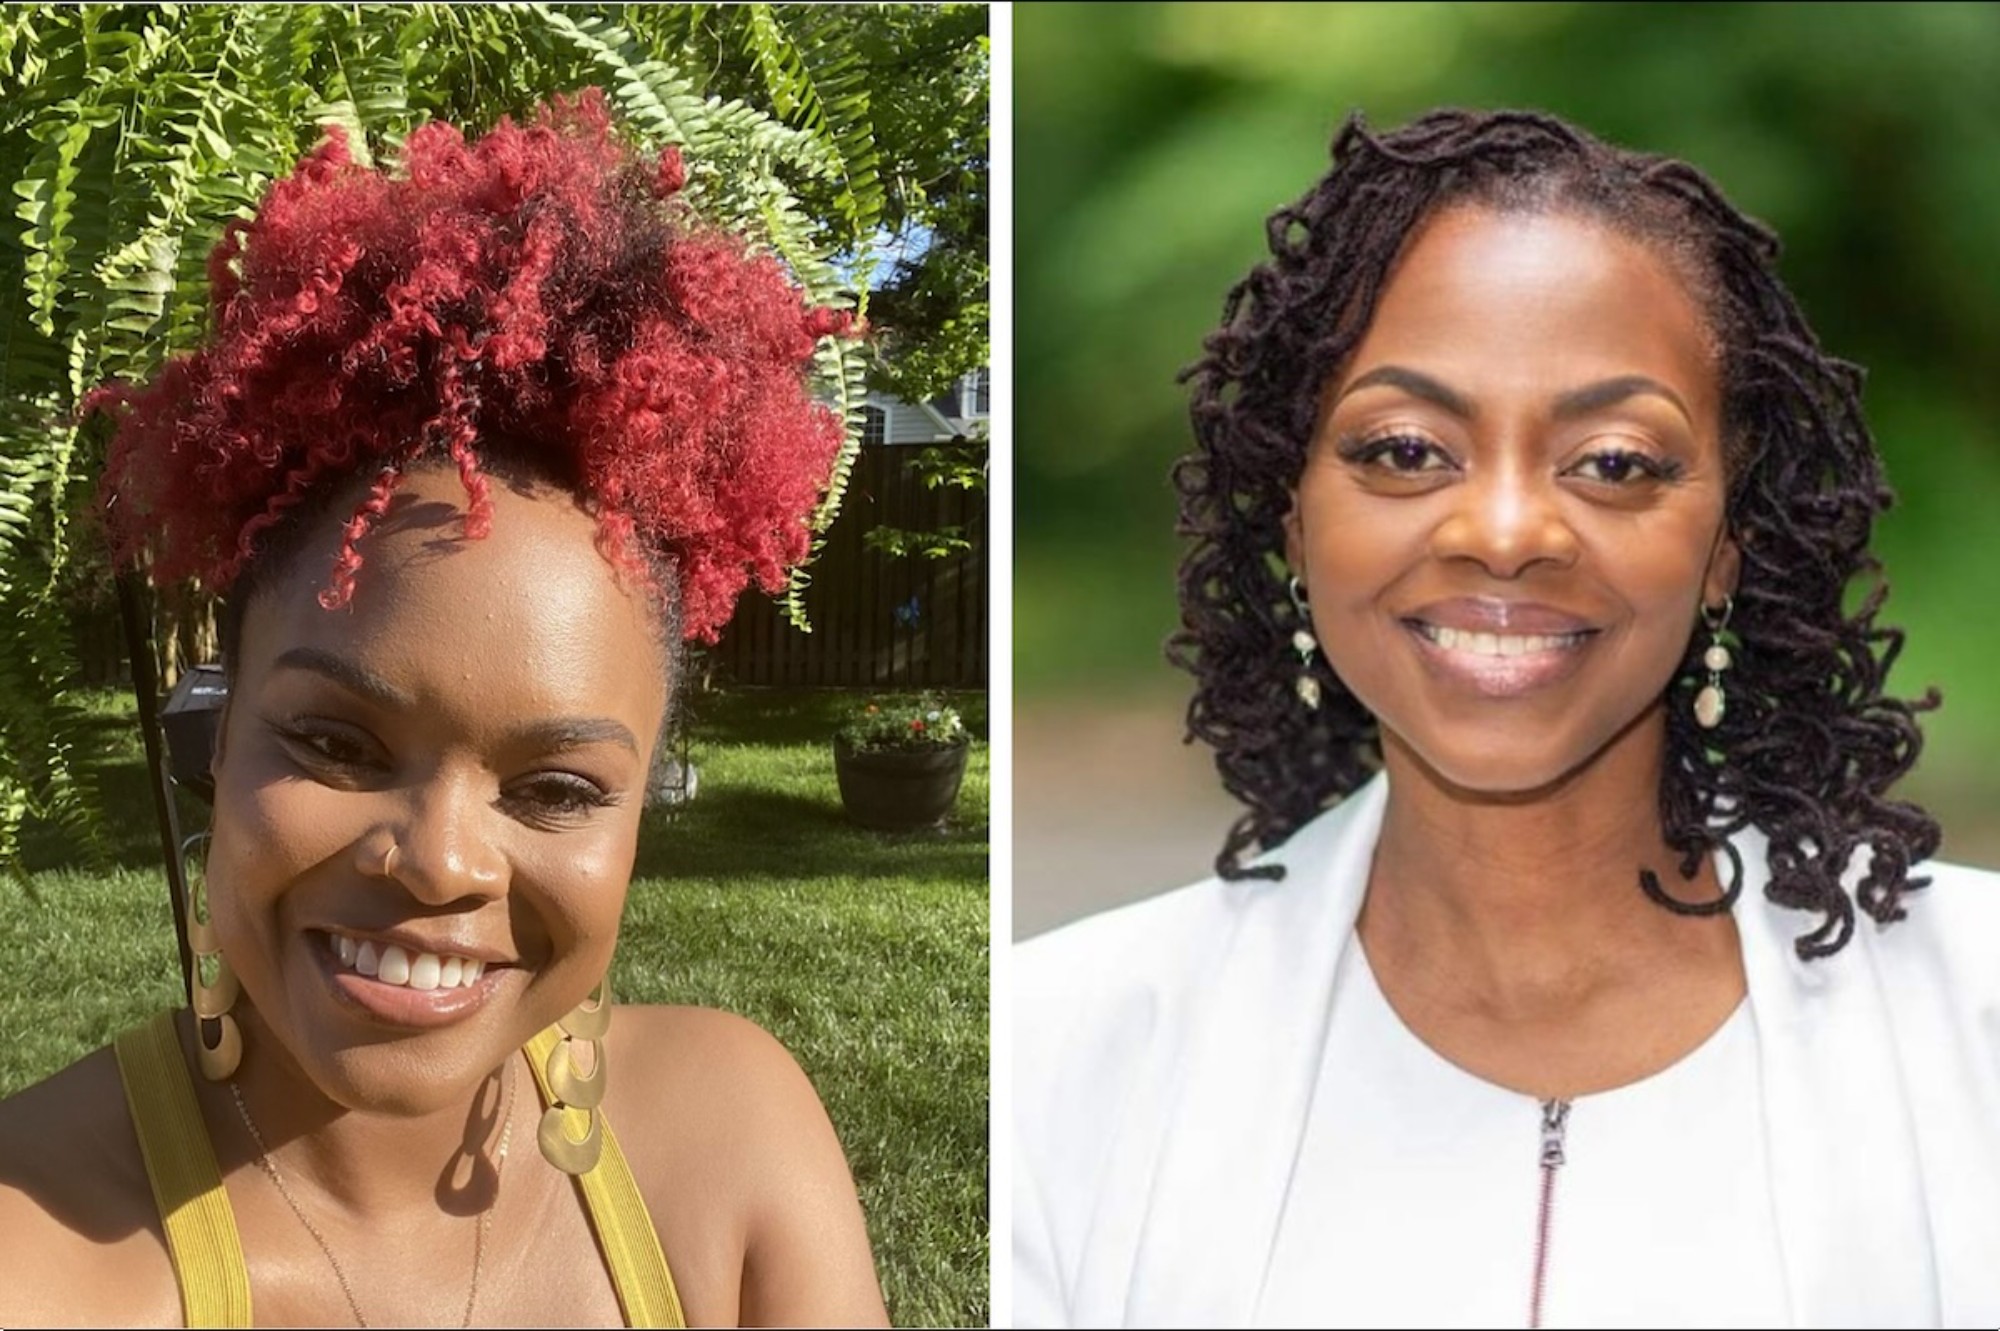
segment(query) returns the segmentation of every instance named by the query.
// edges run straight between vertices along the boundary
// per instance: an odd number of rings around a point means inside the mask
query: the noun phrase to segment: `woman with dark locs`
[[[2000,880],[1936,861],[1937,823],[1887,792],[1919,754],[1917,714],[1937,704],[1884,695],[1901,636],[1877,620],[1870,526],[1890,498],[1859,403],[1860,370],[1823,352],[1775,272],[1777,242],[1688,164],[1617,149],[1545,114],[1445,110],[1379,135],[1353,120],[1337,135],[1330,172],[1268,223],[1270,256],[1233,290],[1189,380],[1196,448],[1175,469],[1187,550],[1172,658],[1195,676],[1189,733],[1214,747],[1224,786],[1245,804],[1208,882],[1102,915],[1024,945],[1017,964],[1015,1301],[1022,1325],[1992,1327],[2000,1310]]]
[[[819,338],[846,332],[846,315],[809,306],[776,260],[701,225],[680,199],[680,156],[640,157],[614,135],[602,96],[586,92],[469,142],[439,122],[412,132],[394,173],[358,166],[337,135],[306,158],[214,252],[212,336],[144,386],[109,386],[86,405],[113,427],[101,499],[117,556],[144,554],[156,581],[196,580],[225,598],[221,627],[229,689],[213,758],[214,814],[187,903],[191,1001],[0,1105],[0,1323],[15,1325],[883,1324],[886,1320],[855,1188],[819,1098],[786,1050],[742,1018],[696,1008],[615,1006],[606,985],[681,638],[713,639],[749,581],[774,590],[807,549],[808,521],[840,444],[840,422],[810,397],[806,373]]]

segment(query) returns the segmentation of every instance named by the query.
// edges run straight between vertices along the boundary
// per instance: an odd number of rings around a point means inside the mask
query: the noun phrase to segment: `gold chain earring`
[[[196,1017],[197,1059],[201,1072],[210,1081],[225,1081],[235,1074],[242,1057],[241,1033],[230,1011],[240,994],[240,984],[222,953],[209,918],[205,876],[208,835],[201,832],[183,845],[187,898],[185,906],[187,941],[193,959],[189,981],[189,1004]],[[214,1028],[215,1044],[209,1044],[211,1024]]]
[[[546,1081],[553,1104],[543,1114],[538,1133],[539,1149],[551,1165],[572,1176],[586,1174],[597,1164],[602,1148],[600,1107],[606,1087],[606,1064],[602,1041],[608,1029],[612,1000],[608,976],[585,1001],[557,1022],[565,1037],[550,1050],[545,1066]],[[591,1066],[587,1075],[576,1066],[574,1045],[579,1040],[591,1045]],[[567,1110],[586,1113],[586,1130],[580,1139],[569,1135]]]

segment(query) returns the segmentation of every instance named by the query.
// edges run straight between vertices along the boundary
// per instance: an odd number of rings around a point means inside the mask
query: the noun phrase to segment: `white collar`
[[[1148,1192],[1129,1209],[1112,1204],[1097,1235],[1130,1258],[1122,1321],[1135,1324],[1238,1325],[1255,1316],[1324,1047],[1333,981],[1359,912],[1389,792],[1380,774],[1262,859],[1288,868],[1283,881],[1245,880],[1222,885],[1230,919],[1186,1039],[1164,1048],[1132,1102],[1142,1106],[1115,1143],[1110,1178],[1148,1178]],[[1994,1282],[1983,1270],[1934,1271],[1931,1192],[1948,1164],[1920,1159],[1908,1085],[1911,1056],[1899,1050],[1876,950],[1863,935],[1833,959],[1801,963],[1791,943],[1810,918],[1767,903],[1766,840],[1752,829],[1732,838],[1746,874],[1737,914],[1759,1055],[1779,1236],[1795,1323],[1804,1327],[1960,1324]]]

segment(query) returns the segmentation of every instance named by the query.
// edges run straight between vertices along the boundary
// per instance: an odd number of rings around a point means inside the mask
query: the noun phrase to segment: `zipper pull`
[[[1565,1163],[1564,1144],[1567,1118],[1571,1105],[1568,1100],[1556,1099],[1542,1102],[1542,1140],[1540,1162],[1544,1169],[1556,1169]]]
[[[1540,1159],[1540,1175],[1541,1181],[1528,1326],[1532,1329],[1542,1325],[1548,1270],[1549,1243],[1553,1214],[1557,1171],[1565,1162],[1565,1137],[1567,1117],[1571,1107],[1569,1100],[1554,1099],[1542,1102],[1542,1139]]]

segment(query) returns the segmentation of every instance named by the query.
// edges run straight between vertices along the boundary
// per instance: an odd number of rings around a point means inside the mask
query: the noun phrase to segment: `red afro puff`
[[[147,549],[157,582],[193,577],[220,593],[259,551],[259,535],[358,473],[372,477],[322,601],[332,609],[352,597],[361,539],[386,507],[404,468],[422,457],[450,458],[468,491],[467,535],[484,536],[491,516],[481,449],[504,448],[574,482],[597,514],[613,562],[643,578],[653,556],[674,561],[687,636],[713,641],[751,577],[772,592],[808,550],[808,524],[842,439],[839,418],[810,399],[804,383],[817,338],[849,330],[845,314],[809,307],[775,259],[748,254],[740,240],[698,229],[668,199],[685,179],[676,151],[644,163],[613,139],[603,94],[593,89],[540,109],[527,127],[504,121],[473,145],[447,124],[429,123],[410,135],[397,177],[358,167],[336,134],[272,188],[254,222],[233,224],[209,260],[217,328],[208,346],[170,362],[146,388],[101,388],[85,405],[118,414],[101,494],[120,561]]]

